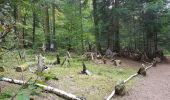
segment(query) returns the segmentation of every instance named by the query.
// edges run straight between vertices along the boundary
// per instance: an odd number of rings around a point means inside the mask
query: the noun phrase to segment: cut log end
[[[16,72],[22,72],[27,70],[29,66],[30,65],[26,63],[21,65],[20,65],[16,68]]]
[[[24,70],[20,67],[17,67],[16,70],[16,72],[22,72]]]

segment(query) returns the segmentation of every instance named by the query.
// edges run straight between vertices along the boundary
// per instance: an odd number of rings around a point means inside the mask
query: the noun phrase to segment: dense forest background
[[[45,51],[56,51],[62,54],[66,51],[72,51],[80,54],[84,52],[91,51],[100,52],[102,55],[108,48],[112,51],[120,54],[126,56],[127,51],[132,53],[139,54],[146,54],[148,58],[154,58],[160,50],[165,53],[169,53],[170,47],[168,44],[170,43],[170,13],[168,0],[0,0],[0,48],[9,50],[18,49],[27,49],[40,50],[41,48],[45,48]]]

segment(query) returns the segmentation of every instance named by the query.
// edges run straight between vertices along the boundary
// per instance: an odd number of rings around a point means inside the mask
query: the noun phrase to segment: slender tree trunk
[[[115,46],[116,52],[119,52],[120,50],[120,44],[119,31],[119,16],[117,14],[115,17],[115,21],[114,19],[115,23]],[[119,0],[115,0],[115,8],[118,8],[119,6]]]
[[[115,47],[114,42],[115,42],[114,39],[114,32],[115,28],[114,24],[114,20],[113,7],[111,8],[113,9],[108,9],[109,6],[114,4],[111,3],[111,1],[107,1],[105,0],[103,1],[107,3],[106,4],[105,3],[106,7],[105,9],[107,10],[105,11],[109,13],[107,17],[108,17],[109,21],[108,20],[109,26],[108,25],[109,29],[108,27],[109,31],[107,32],[108,36],[107,39],[108,37],[108,48],[113,51],[114,45]]]
[[[79,7],[80,19],[80,26],[81,38],[82,50],[83,52],[84,50],[84,45],[83,32],[83,25],[82,12],[82,5],[81,0],[79,0]]]
[[[20,9],[18,5],[17,4],[16,2],[14,5],[14,19],[15,21],[14,32],[16,35],[17,37],[18,35],[18,44],[19,48],[22,48],[20,49],[24,48],[24,39],[23,41],[24,37],[23,39],[23,33],[19,27],[17,27],[18,23],[22,23],[21,22]]]
[[[56,33],[55,22],[55,4],[52,4],[52,27],[53,25],[52,29],[53,33],[52,31],[52,40],[51,47],[51,51],[55,51],[56,47],[57,49],[56,44],[57,46],[56,42],[55,31]]]
[[[95,31],[96,45],[98,51],[101,52],[101,47],[99,37],[100,36],[99,33],[99,26],[98,28],[99,20],[98,12],[97,1],[99,0],[93,0],[93,13],[94,23]]]
[[[26,29],[24,28],[23,27],[22,36],[23,34],[22,38],[23,42],[23,46],[25,47],[25,39]],[[26,25],[26,15],[24,15],[23,18],[23,25]]]
[[[14,4],[14,18],[15,24],[14,28],[14,32],[17,36],[17,27],[16,27],[18,16],[18,11],[17,4]]]
[[[46,50],[50,50],[50,33],[49,20],[49,16],[48,7],[49,6],[45,5],[44,10],[45,15],[44,18],[45,21],[44,24],[45,38]]]
[[[33,15],[33,19],[32,28],[33,26],[32,33],[32,48],[35,44],[35,33],[36,29],[35,31],[36,27],[36,14],[34,10],[32,14]]]
[[[17,29],[18,36],[19,44],[19,48],[22,49],[24,48],[24,34],[22,30],[22,28],[20,28],[20,25]],[[22,23],[21,9],[21,7],[17,5],[16,9],[17,11],[17,23],[15,24],[19,25],[17,24]]]

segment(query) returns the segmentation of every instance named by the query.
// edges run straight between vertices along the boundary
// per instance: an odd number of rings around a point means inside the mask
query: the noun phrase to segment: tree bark
[[[55,51],[56,47],[57,49],[56,44],[56,39],[55,34],[56,30],[55,25],[55,4],[52,4],[52,27],[53,25],[52,31],[53,29],[52,36],[52,40],[51,47],[51,51]]]
[[[45,21],[44,24],[45,38],[46,50],[50,50],[50,33],[49,20],[49,16],[48,7],[46,4],[44,7],[44,14],[45,12],[44,21]]]
[[[35,37],[36,25],[36,14],[34,10],[33,10],[32,14],[33,18],[32,29],[32,48],[34,46],[35,42]]]
[[[100,36],[99,33],[99,25],[98,27],[99,22],[98,9],[97,4],[97,0],[93,0],[93,15],[94,21],[95,31],[96,45],[98,51],[101,52],[101,47],[99,37]]]
[[[115,32],[114,30],[115,34],[115,51],[118,52],[120,51],[120,44],[119,31],[119,17],[120,16],[116,15],[115,18],[114,22],[115,20]],[[119,0],[115,0],[115,8],[117,9],[119,6]]]
[[[79,0],[79,7],[80,19],[80,26],[81,38],[82,50],[83,52],[84,50],[84,45],[83,32],[83,24],[82,11],[82,5],[81,0]]]

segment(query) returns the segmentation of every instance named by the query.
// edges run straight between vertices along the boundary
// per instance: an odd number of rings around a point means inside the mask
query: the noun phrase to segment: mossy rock
[[[124,82],[122,81],[123,82],[119,82],[115,87],[115,94],[120,96],[124,96],[126,93],[126,88]]]

